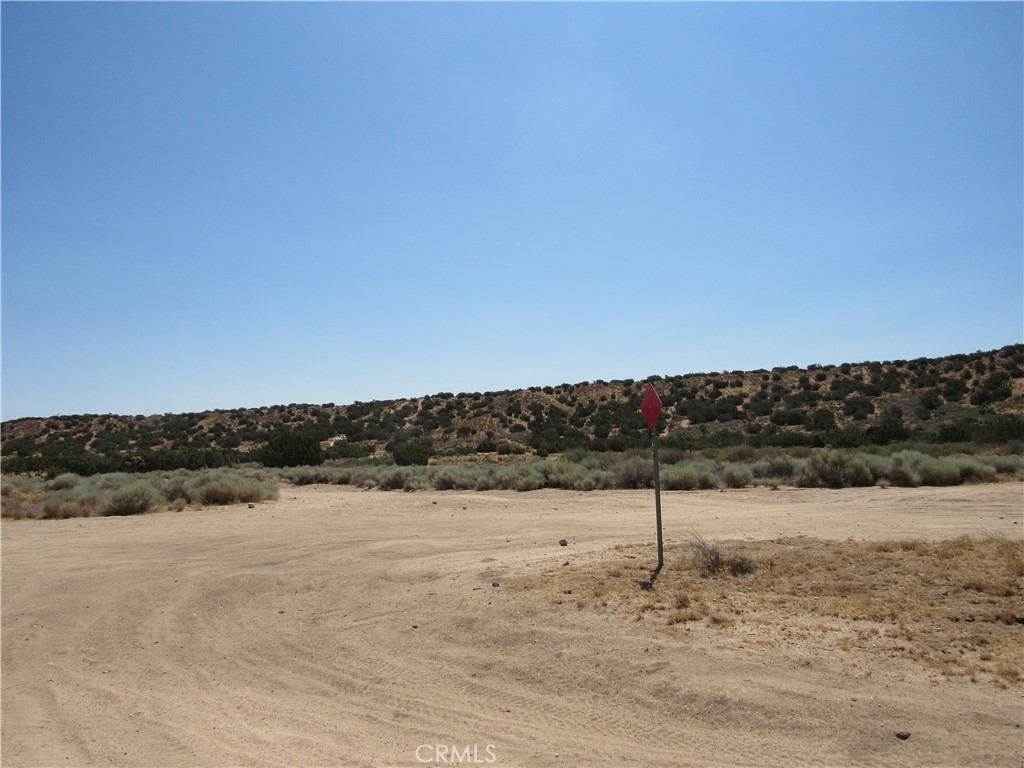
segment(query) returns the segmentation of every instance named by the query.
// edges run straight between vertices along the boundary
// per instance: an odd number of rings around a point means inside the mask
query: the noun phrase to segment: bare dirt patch
[[[988,540],[1020,541],[1024,520],[1024,485],[1002,483],[939,489],[753,490],[664,494],[663,506],[669,561],[649,593],[637,584],[653,563],[653,494],[646,492],[366,492],[339,486],[282,487],[277,501],[136,516],[3,521],[2,535],[2,765],[7,766],[420,766],[456,753],[507,766],[1020,766],[1024,759],[1024,685],[1020,675],[1018,610],[1006,607],[1015,561]],[[750,558],[759,568],[746,576],[702,575],[688,561],[690,531]]]

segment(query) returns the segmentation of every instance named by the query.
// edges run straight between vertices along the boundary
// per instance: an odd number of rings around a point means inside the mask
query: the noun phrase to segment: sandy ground
[[[905,659],[858,658],[799,647],[740,646],[711,631],[677,639],[605,613],[542,599],[539,593],[510,586],[519,577],[629,543],[654,542],[653,493],[365,492],[343,487],[284,487],[278,502],[125,518],[2,522],[2,762],[4,766],[509,765],[539,766],[732,765],[1023,765],[1024,687],[944,678]],[[868,539],[988,534],[1019,538],[1024,534],[1024,486],[1015,483],[941,489],[753,490],[664,494],[666,540],[678,541],[691,529],[718,539],[768,539],[792,535]]]

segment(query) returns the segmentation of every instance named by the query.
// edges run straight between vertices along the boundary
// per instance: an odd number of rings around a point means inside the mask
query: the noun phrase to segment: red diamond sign
[[[641,405],[640,409],[651,431],[653,431],[662,407],[662,402],[651,383],[648,383]]]

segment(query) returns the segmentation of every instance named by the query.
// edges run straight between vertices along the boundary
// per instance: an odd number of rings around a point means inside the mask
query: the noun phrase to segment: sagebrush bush
[[[108,516],[121,516],[142,514],[156,508],[162,502],[162,496],[152,485],[143,481],[134,481],[116,490],[102,510],[102,514]]]
[[[651,461],[646,461],[638,457],[632,457],[624,460],[615,468],[614,475],[615,487],[622,489],[638,489],[651,488],[653,484],[653,465]]]
[[[406,483],[411,475],[410,471],[402,467],[398,468],[391,468],[380,476],[378,480],[379,487],[383,490],[399,490],[404,489]]]
[[[993,467],[997,474],[1020,477],[1024,477],[1024,457],[1015,455],[1007,455],[1005,456],[990,456],[982,457],[978,460],[984,464]]]
[[[69,500],[53,498],[43,501],[41,519],[66,519],[74,517],[85,517],[90,515],[91,510]]]
[[[936,458],[932,457],[923,457],[916,464],[916,473],[922,485],[940,486],[957,485],[963,482],[960,465],[957,460],[949,457]]]
[[[71,489],[82,479],[79,475],[72,473],[63,473],[56,477],[47,484],[47,489],[52,491]]]
[[[511,488],[516,491],[523,492],[541,489],[545,486],[545,480],[543,475],[537,468],[535,464],[530,464],[521,468],[519,472],[512,473],[510,478]]]
[[[802,460],[791,458],[787,456],[773,456],[755,462],[751,465],[751,470],[755,478],[777,478],[788,479],[794,477],[803,465]]]
[[[224,505],[234,503],[252,503],[277,498],[278,492],[276,483],[268,477],[257,475],[248,475],[232,470],[208,470],[196,481],[199,489],[198,500],[205,504]]]
[[[890,465],[885,474],[886,479],[895,486],[904,487],[917,487],[922,483],[917,468],[917,464],[910,455],[915,452],[905,451],[890,457]]]
[[[699,480],[697,472],[691,467],[675,465],[664,469],[661,473],[661,480],[662,488],[668,491],[690,491],[697,488]]]
[[[725,486],[729,488],[741,488],[753,484],[753,474],[750,468],[743,464],[734,464],[730,463],[722,466],[720,475]]]
[[[811,456],[801,470],[797,478],[797,484],[802,487],[821,487],[834,488],[871,486],[874,479],[869,467],[858,457],[845,450],[826,448]]]

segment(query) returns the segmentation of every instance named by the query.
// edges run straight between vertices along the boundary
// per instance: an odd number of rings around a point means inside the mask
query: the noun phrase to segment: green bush
[[[802,487],[822,487],[837,488],[870,486],[873,482],[873,476],[867,465],[858,458],[845,451],[826,448],[812,455],[799,474],[797,482]]]
[[[663,490],[672,491],[688,491],[696,489],[699,483],[699,477],[697,473],[693,468],[675,465],[665,469],[661,474],[661,482]]]
[[[915,487],[919,485],[940,486],[958,485],[967,482],[987,482],[995,480],[997,472],[995,467],[968,457],[934,457],[915,450],[903,450],[893,454],[890,458],[890,466],[884,476],[895,485]]]
[[[843,404],[843,411],[845,415],[857,420],[865,420],[874,410],[874,405],[870,398],[862,396],[851,396],[846,398]]]
[[[76,474],[72,473],[63,473],[56,477],[47,484],[47,489],[57,491],[57,490],[72,489],[82,478]]]
[[[752,470],[747,465],[736,463],[727,463],[722,466],[720,473],[723,483],[729,488],[741,488],[753,484],[754,479]]]
[[[206,505],[226,505],[236,503],[253,503],[278,497],[277,484],[268,476],[256,473],[251,474],[229,469],[203,471],[185,479],[184,483],[173,478],[165,485],[164,494],[170,502],[175,498],[182,498],[190,502],[196,502]]]
[[[265,466],[272,467],[313,466],[324,463],[324,454],[318,436],[310,431],[303,429],[278,429],[268,437],[266,445],[255,452],[255,458]]]
[[[653,462],[639,457],[631,457],[623,460],[614,470],[614,484],[617,489],[640,489],[653,487]]]
[[[911,454],[914,452],[905,451],[890,457],[890,466],[885,475],[887,480],[896,486],[905,487],[917,487],[922,483],[918,470],[918,463]]]
[[[149,483],[142,481],[135,481],[115,491],[103,509],[102,514],[108,516],[122,516],[140,514],[147,512],[155,508],[162,501],[161,494]]]
[[[795,476],[798,470],[798,461],[786,456],[772,456],[756,462],[752,465],[751,470],[755,478],[772,478],[789,479]]]
[[[991,456],[983,457],[979,460],[985,464],[992,467],[998,475],[1007,475],[1019,477],[1024,476],[1024,457],[1013,455],[1006,455],[1002,456]]]
[[[423,441],[407,441],[395,445],[393,451],[393,458],[396,464],[400,466],[409,466],[416,465],[427,466],[433,452],[432,447],[429,442]]]
[[[89,507],[84,507],[71,501],[55,498],[44,500],[42,507],[41,518],[46,519],[66,519],[74,517],[84,517],[89,516],[90,512]]]

